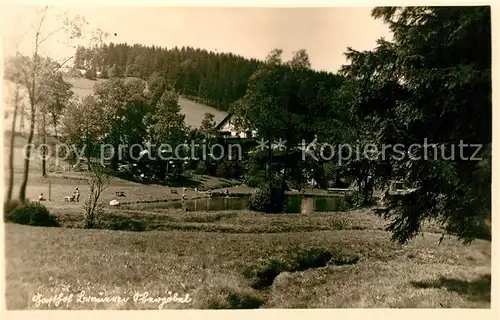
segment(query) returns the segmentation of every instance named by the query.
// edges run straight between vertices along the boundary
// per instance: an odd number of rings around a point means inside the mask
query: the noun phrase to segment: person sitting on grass
[[[38,201],[45,201],[46,200],[43,195],[43,193],[40,193],[39,198],[38,196]]]
[[[74,200],[77,202],[79,202],[80,193],[78,187],[75,190],[75,191],[73,195]]]

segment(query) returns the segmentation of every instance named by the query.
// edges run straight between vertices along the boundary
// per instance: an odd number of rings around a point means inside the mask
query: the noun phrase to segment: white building
[[[229,137],[240,138],[250,138],[256,136],[257,131],[253,130],[243,129],[239,128],[236,124],[235,117],[233,114],[228,114],[217,126],[216,128],[221,135]]]

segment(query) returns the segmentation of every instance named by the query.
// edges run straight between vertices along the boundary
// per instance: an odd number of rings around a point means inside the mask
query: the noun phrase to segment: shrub
[[[101,203],[95,203],[95,205],[90,201],[92,200],[86,200],[83,205],[84,213],[84,227],[88,229],[97,228],[99,225],[101,221],[102,217],[104,213],[104,205]]]
[[[232,160],[224,160],[226,161],[221,161],[217,163],[216,168],[216,176],[221,178],[232,179],[236,179],[242,176],[244,169],[238,161]]]
[[[123,76],[123,70],[119,67],[115,65],[115,66],[112,67],[108,69],[108,77],[111,78],[117,77],[122,78]]]
[[[232,169],[231,164],[225,161],[222,161],[218,163],[216,167],[216,176],[222,178],[232,178]]]
[[[84,73],[84,77],[87,79],[92,80],[96,80],[96,77],[97,75],[95,70],[90,69],[88,70]]]
[[[9,200],[11,201],[4,202],[4,216],[6,216],[9,214],[10,214],[16,209],[24,205],[23,204],[21,201],[17,200]]]
[[[284,189],[276,183],[272,182],[266,182],[251,196],[248,202],[248,206],[250,210],[261,212],[272,213],[277,213],[282,212],[285,206],[286,200],[285,196]]]
[[[49,212],[46,207],[38,203],[32,202],[28,202],[22,205],[20,202],[14,207],[12,203],[9,208],[10,212],[6,210],[4,214],[4,221],[27,225],[36,226],[56,227],[60,225],[59,224],[55,216]],[[4,208],[8,206],[4,204]]]
[[[375,200],[372,198],[366,199],[364,194],[361,191],[357,190],[349,194],[347,194],[344,199],[345,199],[345,203],[348,207],[355,208],[360,208],[369,207],[375,204]]]
[[[207,167],[204,161],[199,161],[196,166],[195,170],[195,174],[202,175],[206,173],[207,171]]]
[[[75,68],[72,68],[68,70],[67,75],[68,77],[75,78],[81,78],[82,76],[81,72]]]
[[[108,71],[107,69],[104,69],[100,72],[99,77],[99,78],[106,79],[108,79],[109,78]]]
[[[84,217],[84,222],[85,228],[94,228],[98,226],[100,218],[104,210],[103,205],[99,200],[102,193],[109,185],[110,181],[110,175],[105,169],[98,165],[96,165],[91,167],[90,173],[90,177],[87,181],[90,191],[88,200],[85,201],[83,205]]]
[[[246,185],[252,188],[256,188],[265,183],[265,179],[263,175],[261,174],[249,174],[245,177],[244,181]]]

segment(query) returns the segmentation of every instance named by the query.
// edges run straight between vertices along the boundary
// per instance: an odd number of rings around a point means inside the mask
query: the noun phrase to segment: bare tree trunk
[[[266,178],[269,182],[271,180],[272,174],[271,170],[272,162],[272,142],[270,137],[268,140],[269,141],[268,154],[268,166],[266,169]]]
[[[30,99],[31,101],[31,118],[30,129],[27,144],[26,152],[24,162],[24,170],[22,183],[20,188],[19,199],[24,202],[26,199],[26,191],[27,183],[29,175],[29,168],[31,152],[31,144],[33,140],[34,132],[35,128],[36,112],[36,108],[34,99]]]
[[[86,147],[87,159],[87,168],[90,173],[91,170],[91,155],[92,157],[91,148],[91,141],[89,136],[87,136],[87,143]]]
[[[58,122],[57,120],[57,116],[54,112],[52,115],[52,116],[54,128],[55,139],[57,140],[58,138],[57,126]]]
[[[19,110],[20,114],[20,132],[23,137],[25,133],[24,123],[25,119],[24,118],[25,112],[24,103]]]
[[[37,131],[36,140],[36,146],[39,147],[41,143],[41,135],[42,137],[41,130],[41,124],[42,123],[38,122],[36,124],[36,133]],[[38,113],[38,117],[39,119],[41,114],[39,111]]]
[[[42,111],[42,116],[41,114],[42,120],[42,146],[43,144],[42,153],[42,176],[45,177],[46,177],[46,159],[47,149],[45,143],[46,145],[46,115],[44,111]]]
[[[36,79],[39,65],[38,56],[39,43],[40,31],[45,17],[45,13],[48,7],[46,6],[42,17],[39,24],[35,39],[35,48],[33,56],[33,68],[31,76],[31,85],[27,87],[30,101],[31,117],[30,130],[28,138],[26,152],[24,162],[24,169],[23,178],[20,189],[19,193],[19,197],[20,201],[25,202],[26,200],[26,192],[27,184],[29,176],[29,168],[31,152],[31,145],[33,138],[35,128],[37,95]]]
[[[10,139],[9,162],[9,175],[8,188],[6,198],[7,201],[10,201],[12,198],[14,179],[14,154],[15,132],[15,128],[17,117],[19,106],[19,86],[16,91],[13,116],[11,130],[12,130]]]

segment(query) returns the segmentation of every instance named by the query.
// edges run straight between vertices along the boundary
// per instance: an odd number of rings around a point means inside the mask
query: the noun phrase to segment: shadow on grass
[[[455,292],[467,296],[468,299],[478,301],[491,301],[491,275],[486,274],[472,281],[441,277],[436,280],[414,281],[410,282],[413,287],[422,289],[437,288],[444,288],[450,291]]]
[[[252,266],[244,270],[243,273],[244,277],[250,280],[250,286],[254,289],[264,289],[272,285],[276,277],[283,272],[298,272],[330,265],[345,265],[358,263],[359,259],[358,256],[341,252],[331,252],[321,248],[312,248],[312,249],[296,252],[294,255],[283,260],[278,260],[274,259],[269,261],[263,266]]]
[[[101,223],[99,227],[102,229],[118,230],[125,231],[141,232],[147,230],[147,226],[144,222],[128,218],[120,218],[122,219],[111,220],[113,221],[105,222]]]

